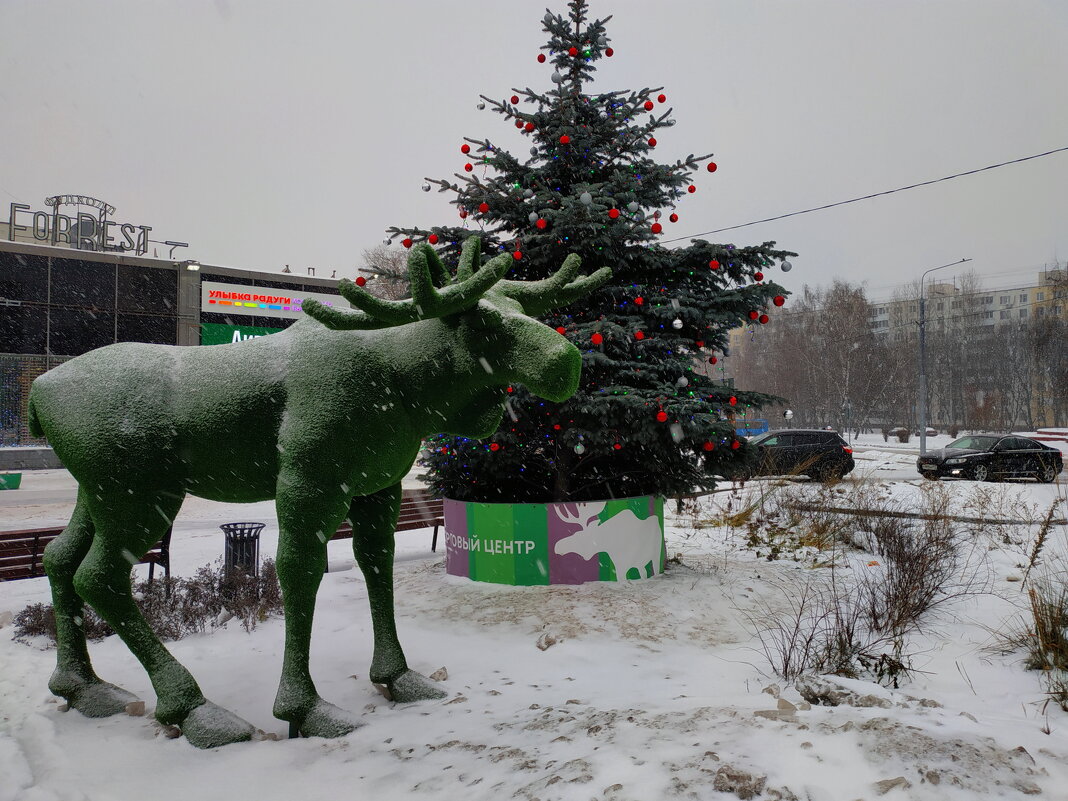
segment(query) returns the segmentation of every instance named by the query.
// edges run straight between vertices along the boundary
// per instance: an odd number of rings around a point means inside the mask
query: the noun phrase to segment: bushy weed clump
[[[831,555],[813,567],[827,566],[828,571],[806,572],[803,578],[781,578],[776,588],[778,597],[761,602],[745,613],[767,659],[777,674],[789,680],[810,672],[827,673],[855,678],[867,677],[896,687],[911,672],[907,638],[923,628],[935,610],[953,600],[985,590],[986,583],[981,558],[949,514],[949,493],[937,486],[925,489],[919,513],[907,516],[878,484],[848,490],[834,489],[814,503],[789,504],[780,512],[788,522],[761,529],[763,537],[789,531],[791,539],[778,542],[791,545],[814,541]],[[852,508],[852,513],[832,512],[833,508]]]
[[[171,577],[139,582],[134,586],[134,597],[137,605],[154,632],[163,640],[178,640],[189,634],[216,628],[235,617],[247,631],[252,631],[258,623],[282,612],[281,592],[273,559],[265,559],[257,577],[241,571],[234,571],[227,577],[220,560],[214,565],[201,566],[190,578]],[[56,637],[55,614],[51,604],[35,603],[21,610],[13,621],[16,640],[24,642],[33,637],[45,636],[54,644]],[[115,633],[87,604],[81,622],[88,639],[99,640]]]

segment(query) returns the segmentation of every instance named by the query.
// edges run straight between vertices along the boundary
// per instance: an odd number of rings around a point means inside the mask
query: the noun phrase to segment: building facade
[[[99,252],[0,240],[0,446],[44,444],[31,437],[26,427],[26,406],[30,384],[38,375],[70,358],[111,343],[128,341],[185,346],[214,345],[273,333],[284,329],[301,316],[301,302],[309,297],[349,307],[338,295],[337,281],[135,256],[125,252]]]

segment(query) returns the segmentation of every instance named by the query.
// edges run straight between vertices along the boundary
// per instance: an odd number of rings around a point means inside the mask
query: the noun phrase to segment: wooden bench
[[[444,524],[442,499],[432,497],[425,489],[403,489],[398,519],[395,531],[415,530],[433,527],[432,551],[436,552],[439,526]],[[350,539],[353,535],[351,523],[345,520],[330,540]]]
[[[37,577],[45,575],[42,563],[43,554],[46,546],[63,532],[64,527],[0,531],[0,581],[13,580]],[[149,564],[149,583],[153,582],[155,565],[160,565],[166,577],[170,576],[169,548],[173,529],[169,528],[163,538],[138,561],[142,564]]]

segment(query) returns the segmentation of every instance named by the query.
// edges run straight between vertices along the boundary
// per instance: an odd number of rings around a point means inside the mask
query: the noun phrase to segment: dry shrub
[[[948,514],[949,493],[936,487],[924,493],[922,521],[877,514],[900,509],[876,487],[854,491],[852,507],[870,510],[865,514],[835,516],[828,512],[829,499],[814,505],[815,512],[792,507],[796,526],[805,531],[828,531],[836,544],[864,548],[873,558],[867,561],[832,559],[829,574],[809,576],[799,581],[785,580],[776,587],[784,603],[778,606],[764,601],[746,615],[774,672],[789,680],[810,671],[855,677],[868,676],[895,685],[909,672],[909,659],[905,650],[908,636],[922,629],[935,610],[956,599],[985,591],[989,583],[981,553],[970,545]]]
[[[227,613],[239,620],[247,632],[253,630],[257,624],[282,611],[281,593],[273,560],[267,558],[262,564],[258,578],[238,570],[228,577],[220,562],[200,567],[191,578],[168,577],[149,582],[138,582],[134,588],[134,599],[153,631],[163,640],[177,640],[189,634],[216,628],[228,619]],[[35,603],[23,609],[14,620],[15,639],[24,642],[29,638],[43,635],[55,642],[56,633],[54,611],[50,604]],[[88,639],[97,640],[112,635],[114,631],[86,604],[83,614],[83,625]]]

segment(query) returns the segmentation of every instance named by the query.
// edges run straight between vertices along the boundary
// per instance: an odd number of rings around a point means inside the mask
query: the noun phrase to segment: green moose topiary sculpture
[[[326,564],[326,544],[344,518],[352,521],[354,555],[366,579],[374,633],[371,681],[384,685],[393,700],[410,701],[444,696],[434,683],[408,668],[395,628],[392,568],[402,478],[410,471],[424,437],[435,432],[489,437],[503,418],[507,384],[521,383],[546,400],[563,401],[577,390],[582,358],[571,342],[531,317],[570,302],[607,282],[609,268],[578,278],[579,258],[571,254],[553,277],[534,282],[502,280],[513,260],[507,253],[481,264],[480,240],[466,239],[453,281],[431,247],[418,245],[408,259],[412,298],[401,302],[378,299],[345,279],[339,289],[355,311],[305,301],[307,316],[279,334],[228,345],[192,348],[122,342],[84,354],[49,371],[34,382],[29,401],[30,430],[45,436],[80,485],[74,513],[64,532],[47,547],[43,560],[53,594],[58,639],[57,666],[48,687],[88,717],[121,713],[134,696],[94,674],[80,621],[86,601],[110,624],[146,669],[157,695],[156,719],[179,727],[192,744],[204,748],[251,739],[254,726],[205,699],[196,681],[153,634],[131,597],[130,566],[159,539],[176,516],[187,493],[225,503],[275,500],[280,531],[276,563],[286,612],[284,658],[273,714],[305,736],[341,736],[358,727],[355,717],[319,697],[309,671],[309,650],[315,599]]]

